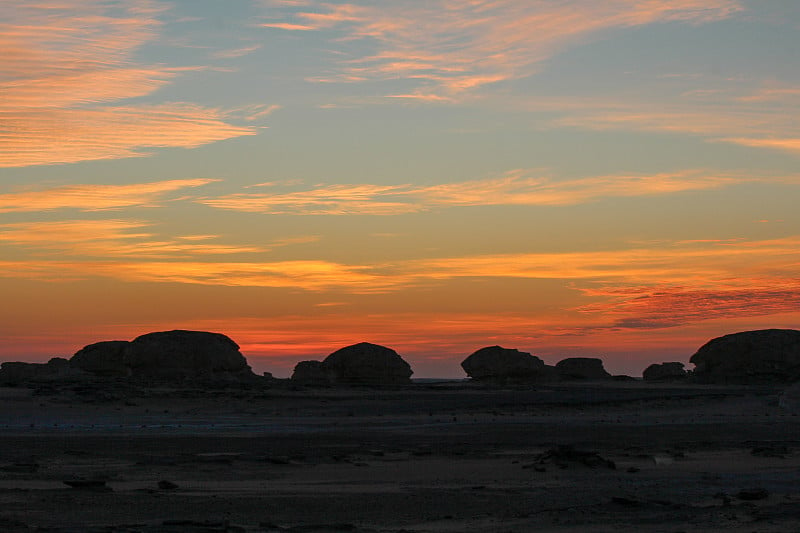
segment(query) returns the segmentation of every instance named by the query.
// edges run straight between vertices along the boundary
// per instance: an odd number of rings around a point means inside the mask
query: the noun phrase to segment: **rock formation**
[[[363,342],[336,351],[329,355],[323,362],[325,369],[331,373],[335,382],[342,383],[362,383],[395,384],[410,383],[410,377],[413,373],[409,364],[400,357],[398,353],[391,349],[379,345]]]
[[[395,351],[386,347],[369,343],[363,342],[337,350],[332,353],[321,362],[315,361],[302,361],[296,366],[292,377],[293,381],[310,384],[369,384],[378,385],[405,384],[410,383],[410,377],[413,373],[409,364]]]
[[[97,376],[110,377],[127,377],[147,379],[246,379],[254,376],[237,344],[225,335],[198,331],[175,330],[164,332],[147,333],[131,341],[107,341],[91,344],[78,351],[69,362],[72,366]]]
[[[684,368],[684,364],[679,362],[665,362],[658,364],[650,364],[643,372],[643,379],[646,381],[678,381],[686,379],[688,377],[688,373]]]
[[[291,376],[291,380],[300,384],[320,386],[333,384],[333,377],[326,368],[323,362],[314,360],[302,361],[297,363]]]
[[[126,359],[133,375],[144,377],[232,377],[252,375],[250,368],[236,343],[223,334],[197,331],[176,330],[172,331],[149,333],[134,339],[126,349]]]
[[[126,350],[130,344],[128,341],[102,341],[88,345],[76,352],[69,361],[71,366],[97,376],[110,377],[126,377],[131,375],[131,370],[126,358]]]
[[[5,362],[0,365],[0,384],[14,385],[28,382],[41,381],[49,381],[61,379],[75,378],[79,378],[84,374],[81,370],[71,367],[68,360],[61,358],[52,358],[46,363]]]
[[[713,339],[704,345],[690,358],[690,362],[695,364],[694,377],[698,382],[715,383],[790,383],[800,380],[800,331],[783,329],[769,329],[735,333]]]
[[[513,349],[509,349],[498,346],[491,346],[479,349],[466,358],[461,364],[462,367],[469,377],[476,381],[499,383],[528,382],[546,380],[552,376],[552,367],[548,367],[541,359],[528,353]]]
[[[574,358],[568,358],[558,362],[555,366],[558,375],[561,380],[603,380],[610,379],[611,375],[604,369],[602,360],[597,358],[590,358],[576,357]]]

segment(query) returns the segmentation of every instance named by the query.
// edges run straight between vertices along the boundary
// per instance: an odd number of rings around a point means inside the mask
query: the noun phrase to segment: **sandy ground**
[[[586,531],[741,532],[800,531],[800,417],[777,407],[780,388],[759,388],[617,383],[540,386],[524,389],[486,389],[453,384],[421,385],[389,390],[365,389],[158,390],[70,387],[0,389],[0,531],[134,531],[447,532]],[[64,481],[96,481],[95,488],[71,488]]]

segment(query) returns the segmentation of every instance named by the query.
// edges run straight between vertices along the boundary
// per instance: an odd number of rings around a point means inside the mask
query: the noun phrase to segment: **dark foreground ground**
[[[800,417],[778,407],[779,388],[758,388],[616,383],[543,386],[526,390],[483,389],[454,384],[422,385],[393,390],[354,389],[215,391],[185,390],[125,391],[0,389],[0,531],[133,531],[445,532],[588,531],[741,532],[800,531]],[[97,481],[96,488],[70,488],[64,481]]]

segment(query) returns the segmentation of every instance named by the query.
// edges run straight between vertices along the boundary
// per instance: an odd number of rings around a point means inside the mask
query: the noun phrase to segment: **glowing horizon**
[[[0,361],[69,356],[86,344],[171,329],[213,330],[232,337],[255,369],[286,376],[298,360],[321,358],[346,345],[368,340],[395,349],[411,363],[417,377],[462,375],[459,363],[475,349],[496,344],[529,352],[551,363],[568,356],[601,356],[610,372],[638,375],[649,363],[687,358],[709,338],[746,329],[800,328],[800,122],[800,61],[793,52],[800,4],[743,0],[479,0],[393,1],[249,0],[228,5],[162,0],[65,0],[56,4],[36,1],[0,6],[0,288],[6,300],[0,323]]]

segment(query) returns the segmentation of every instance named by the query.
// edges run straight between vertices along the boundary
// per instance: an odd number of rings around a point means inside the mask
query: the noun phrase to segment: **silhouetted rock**
[[[322,363],[326,371],[331,375],[334,382],[341,383],[396,384],[410,383],[410,377],[413,373],[409,364],[395,351],[386,347],[369,343],[363,342],[337,350],[329,355]]]
[[[61,358],[52,358],[46,363],[5,362],[0,365],[0,384],[19,384],[29,382],[49,381],[68,378],[74,378],[82,376],[84,373],[77,369],[71,367],[68,360]]]
[[[126,357],[126,351],[130,343],[126,341],[100,341],[86,346],[74,354],[70,361],[72,366],[97,376],[110,377],[126,377],[131,375],[131,369]]]
[[[78,351],[69,362],[71,366],[101,377],[129,377],[141,379],[189,379],[232,380],[249,379],[255,377],[236,343],[226,336],[218,333],[195,331],[176,330],[144,334],[131,341],[108,341],[91,344]]]
[[[686,379],[689,376],[684,368],[684,364],[679,362],[665,362],[658,364],[652,364],[643,371],[643,379],[646,381],[678,381]]]
[[[603,380],[610,379],[611,375],[604,369],[602,360],[597,358],[585,358],[578,357],[574,358],[568,358],[558,362],[555,366],[557,372],[560,379],[565,380]]]
[[[134,376],[164,378],[197,377],[217,378],[222,377],[253,376],[250,368],[235,342],[223,334],[197,331],[174,330],[173,331],[149,333],[135,338],[125,350],[126,360]]]
[[[502,383],[511,382],[527,382],[545,380],[551,377],[553,371],[541,359],[528,353],[513,349],[509,349],[498,346],[491,346],[479,349],[466,358],[461,364],[462,367],[469,377],[476,381]]]
[[[735,333],[713,339],[704,345],[689,359],[696,366],[693,376],[700,382],[719,383],[790,383],[800,380],[800,331],[784,329],[769,329]]]
[[[332,353],[322,361],[302,361],[296,365],[291,380],[302,384],[315,385],[350,384],[405,384],[410,383],[410,377],[413,373],[409,364],[405,361],[393,350],[379,345],[364,342],[346,347]]]
[[[330,385],[333,381],[333,377],[326,368],[323,362],[312,360],[307,361],[302,361],[296,364],[291,379],[292,381],[307,385]]]

